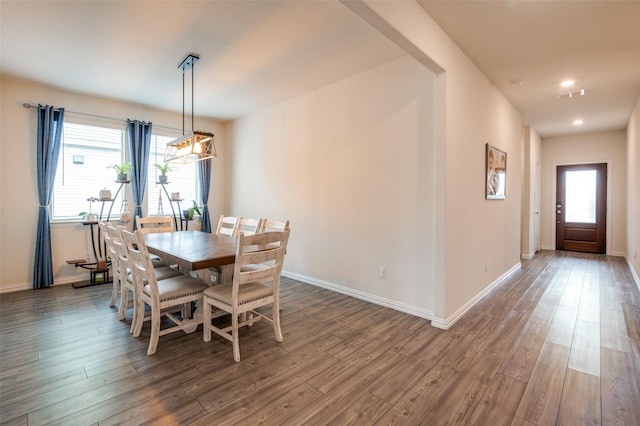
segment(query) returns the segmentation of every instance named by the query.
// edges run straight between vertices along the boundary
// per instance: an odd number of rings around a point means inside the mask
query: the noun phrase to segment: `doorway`
[[[563,250],[606,254],[606,211],[607,189],[607,163],[601,164],[592,164],[561,166],[557,166],[557,185],[556,192],[557,196],[556,211],[556,250]]]

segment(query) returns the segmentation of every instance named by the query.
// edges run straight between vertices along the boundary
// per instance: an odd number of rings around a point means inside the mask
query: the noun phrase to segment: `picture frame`
[[[488,143],[486,144],[485,167],[485,198],[488,200],[504,200],[506,197],[506,182],[507,160],[507,153]]]

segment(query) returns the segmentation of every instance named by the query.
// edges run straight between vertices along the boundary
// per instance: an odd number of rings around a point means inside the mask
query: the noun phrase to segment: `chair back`
[[[156,216],[141,218],[143,217],[136,216],[135,219],[137,226],[138,230],[143,234],[165,232],[174,232],[174,222],[173,217],[169,216]]]
[[[262,233],[246,236],[242,233],[240,233],[236,249],[236,260],[234,266],[234,270],[232,296],[235,304],[238,300],[237,295],[242,284],[254,282],[270,283],[275,297],[278,297],[280,278],[282,267],[290,232],[288,229],[282,232],[274,232]],[[259,265],[255,268],[242,268],[248,265]]]
[[[238,219],[238,232],[243,232],[245,236],[254,234],[259,233],[262,228],[263,219],[243,218]]]
[[[238,233],[241,217],[234,217],[221,215],[218,224],[215,234],[220,235],[226,235],[235,237]]]
[[[281,232],[289,229],[289,220],[283,221],[264,219],[263,220],[261,228],[259,232]]]
[[[143,291],[145,285],[149,284],[149,292],[152,298],[156,298],[159,303],[159,297],[158,286],[154,268],[147,248],[143,238],[143,234],[138,231],[132,232],[125,230],[121,230],[121,234],[127,250],[129,267],[133,276],[134,286],[136,294],[140,295]]]
[[[112,260],[114,273],[119,280],[126,281],[129,268],[128,255],[120,229],[111,225],[106,227],[110,239],[113,252]]]

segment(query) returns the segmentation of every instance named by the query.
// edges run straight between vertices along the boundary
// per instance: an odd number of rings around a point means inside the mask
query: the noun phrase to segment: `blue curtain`
[[[52,261],[49,206],[53,190],[54,182],[61,145],[62,127],[64,116],[64,108],[57,109],[51,106],[38,105],[37,150],[37,178],[39,202],[39,207],[34,265],[33,284],[33,289],[45,288],[54,284],[54,278]]]
[[[150,153],[150,146],[152,130],[152,122],[147,123],[134,120],[134,121],[127,119],[127,135],[131,165],[132,189],[135,206],[133,214],[142,217],[142,204],[146,187],[148,172],[148,168]],[[134,220],[133,230],[136,230],[137,225]]]
[[[203,207],[201,221],[201,231],[211,233],[211,222],[207,204],[208,203],[210,184],[211,178],[212,158],[198,161],[198,175],[201,191],[201,200]]]

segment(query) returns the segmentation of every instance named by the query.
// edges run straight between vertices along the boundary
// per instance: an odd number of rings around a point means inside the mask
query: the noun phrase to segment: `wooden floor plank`
[[[536,424],[555,424],[564,382],[569,354],[569,348],[555,343],[545,342],[517,410],[516,416]]]
[[[601,425],[601,415],[600,382],[599,377],[571,369],[567,370],[557,422],[558,425]]]
[[[512,422],[517,408],[526,386],[524,382],[510,378],[501,374],[496,374],[491,383],[473,412],[467,423],[470,425],[487,425],[498,426],[502,425],[509,426]]]
[[[637,381],[632,354],[613,350],[603,347],[602,352],[601,382],[602,396],[602,414],[603,424],[611,424],[640,425],[640,398],[636,393],[640,387]]]

